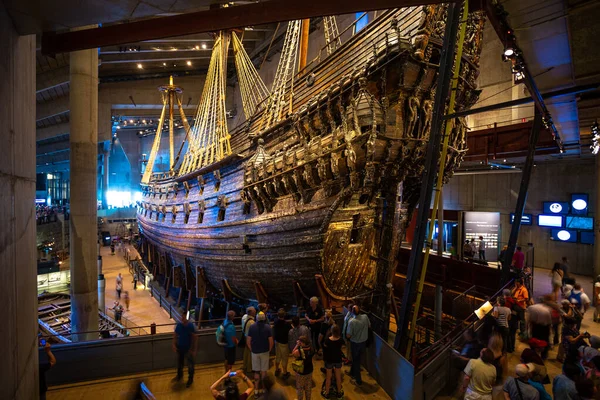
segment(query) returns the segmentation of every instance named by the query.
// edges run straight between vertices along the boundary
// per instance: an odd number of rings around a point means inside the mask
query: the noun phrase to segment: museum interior
[[[64,0],[60,1],[2,0],[0,4],[0,138],[8,147],[0,155],[0,340],[6,351],[0,362],[0,399],[424,399],[600,399],[600,245],[594,242],[600,230],[600,51],[600,2],[593,0],[238,0]]]

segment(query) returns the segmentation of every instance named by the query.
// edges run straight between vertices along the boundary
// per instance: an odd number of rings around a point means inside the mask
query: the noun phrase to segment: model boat
[[[166,276],[166,285],[198,290],[203,298],[204,281],[218,289],[226,289],[243,299],[266,299],[272,304],[297,304],[294,293],[309,296],[325,293],[333,299],[347,299],[376,293],[382,286],[381,248],[390,241],[381,235],[386,221],[384,199],[401,195],[404,225],[417,202],[429,133],[447,10],[445,4],[388,10],[342,44],[330,18],[325,23],[327,44],[320,54],[321,60],[295,73],[300,21],[290,21],[272,89],[267,91],[235,32],[217,34],[205,86],[193,127],[188,125],[181,109],[180,88],[172,84],[161,88],[164,106],[153,148],[142,182],[144,196],[138,207],[138,218],[143,241],[142,252],[155,267],[155,273]],[[484,21],[481,12],[469,13],[456,100],[457,109],[469,108],[479,98],[476,83]],[[171,138],[171,171],[155,173],[152,166],[167,113],[171,125],[177,104],[186,130],[186,141],[176,156]],[[228,43],[232,43],[246,122],[230,132],[227,128],[224,99]],[[462,119],[454,120],[446,171],[447,178],[459,166],[466,148],[466,127]]]

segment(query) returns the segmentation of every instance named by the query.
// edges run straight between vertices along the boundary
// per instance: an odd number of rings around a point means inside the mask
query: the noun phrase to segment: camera
[[[237,374],[237,372],[232,372],[228,375],[231,377],[235,377]]]
[[[44,338],[40,339],[40,343],[39,341],[41,347],[47,346],[46,345],[46,339],[42,339]]]

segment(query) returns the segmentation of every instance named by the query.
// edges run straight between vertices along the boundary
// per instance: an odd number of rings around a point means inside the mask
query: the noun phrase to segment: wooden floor
[[[187,370],[184,371],[184,378],[181,382],[175,383],[171,381],[175,374],[175,370],[167,370],[150,373],[125,376],[116,378],[51,387],[47,394],[47,400],[102,399],[135,399],[136,387],[143,380],[156,397],[157,400],[170,399],[213,399],[209,389],[213,382],[220,378],[224,372],[222,364],[207,365],[196,366],[194,383],[190,388],[186,388]],[[345,399],[350,400],[369,399],[376,400],[391,399],[363,369],[363,384],[359,387],[351,384],[348,376],[343,375],[343,386],[345,393]],[[323,362],[315,359],[314,364],[312,399],[321,399],[320,390],[325,375],[318,369],[323,366]],[[277,377],[277,382],[284,390],[290,399],[296,399],[295,382],[294,374],[285,381]],[[240,382],[240,388],[245,386]],[[239,361],[236,367],[240,366]],[[271,359],[273,365],[274,358]]]
[[[107,308],[113,307],[113,302],[117,300],[116,285],[116,278],[119,272],[123,275],[123,292],[128,290],[130,298],[130,307],[129,311],[124,311],[123,317],[127,319],[137,326],[146,326],[145,330],[150,331],[147,327],[153,322],[157,324],[157,333],[165,333],[173,331],[173,326],[160,326],[160,324],[172,324],[175,322],[170,319],[167,311],[160,307],[158,302],[150,296],[150,291],[142,285],[138,283],[136,291],[133,288],[133,280],[126,263],[123,250],[117,250],[115,255],[111,255],[109,246],[102,246],[101,251],[103,266],[103,271],[106,283],[105,294],[105,304]],[[123,249],[128,248],[137,255],[137,251],[132,247],[128,245],[124,245]],[[113,317],[113,313],[109,310],[107,314]],[[125,309],[125,304],[122,297],[121,303]]]

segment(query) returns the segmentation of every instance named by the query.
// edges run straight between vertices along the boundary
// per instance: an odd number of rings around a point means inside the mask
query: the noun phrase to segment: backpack
[[[242,328],[242,334],[240,339],[238,342],[238,347],[243,348],[245,348],[247,340],[246,339],[246,333],[245,335],[247,325],[250,320],[254,320],[254,318],[253,317],[249,317],[244,324]]]
[[[572,290],[570,295],[569,296],[569,300],[572,304],[574,299],[578,307],[581,307],[581,301],[582,293],[584,292],[580,291],[580,292],[576,294],[572,292],[574,291]]]
[[[216,335],[216,340],[218,345],[223,347],[227,346],[227,343],[225,335],[225,328],[223,324],[222,324],[217,328]]]

